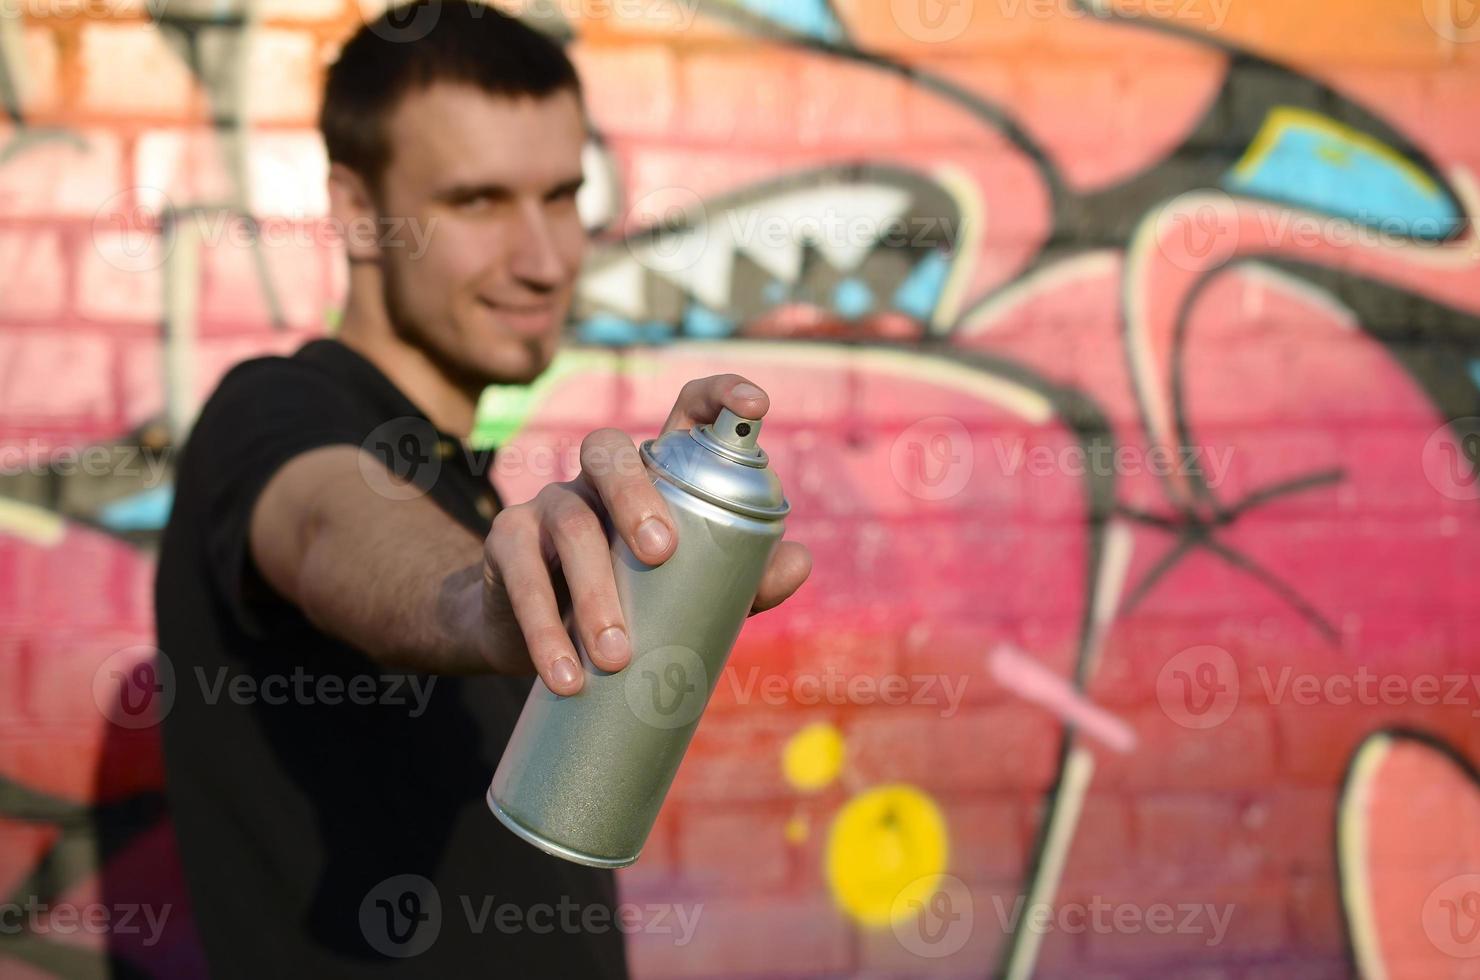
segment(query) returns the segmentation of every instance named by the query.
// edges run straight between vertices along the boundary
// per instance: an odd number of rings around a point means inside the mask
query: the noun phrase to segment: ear
[[[379,261],[378,247],[379,234],[377,206],[368,185],[359,173],[341,163],[335,163],[330,166],[327,183],[330,216],[334,227],[343,238],[350,264]]]

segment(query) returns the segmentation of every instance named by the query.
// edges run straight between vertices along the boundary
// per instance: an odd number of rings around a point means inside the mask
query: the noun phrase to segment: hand
[[[603,428],[588,435],[581,444],[581,473],[571,481],[547,485],[529,502],[500,511],[484,544],[484,618],[486,642],[506,666],[510,650],[522,650],[548,687],[560,696],[577,693],[584,682],[580,659],[562,619],[563,598],[568,596],[578,635],[596,667],[611,672],[627,666],[631,655],[611,563],[608,527],[621,536],[637,557],[651,565],[662,564],[676,549],[676,528],[660,492],[654,487],[633,441],[619,429]],[[712,423],[724,406],[744,418],[761,419],[770,406],[767,394],[741,377],[729,373],[691,381],[683,387],[661,431]],[[795,593],[811,571],[811,555],[803,544],[781,541],[764,572],[751,614],[773,607]]]

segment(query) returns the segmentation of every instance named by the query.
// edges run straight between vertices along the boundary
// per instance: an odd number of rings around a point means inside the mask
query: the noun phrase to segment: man
[[[311,342],[291,357],[254,359],[230,371],[204,408],[181,461],[175,509],[163,542],[156,592],[161,648],[174,665],[178,691],[163,728],[168,791],[195,914],[213,975],[242,977],[376,975],[625,976],[612,874],[562,862],[517,839],[487,811],[482,797],[536,673],[557,693],[575,694],[584,676],[565,620],[601,669],[620,670],[630,659],[609,561],[608,527],[654,565],[675,551],[674,524],[624,433],[603,428],[583,440],[580,478],[546,487],[530,502],[502,510],[487,477],[492,454],[465,451],[479,393],[488,383],[526,383],[541,375],[556,352],[586,240],[575,206],[585,132],[578,79],[560,48],[518,22],[471,3],[421,3],[394,16],[423,36],[405,38],[385,20],[357,33],[329,73],[321,121],[330,156],[330,211],[346,236],[351,286],[338,339]],[[711,421],[723,405],[752,418],[767,412],[766,394],[728,374],[686,384],[664,429]],[[755,609],[772,607],[798,589],[811,567],[805,547],[785,541],[767,571]],[[354,232],[393,219],[419,222],[426,233],[421,255]]]

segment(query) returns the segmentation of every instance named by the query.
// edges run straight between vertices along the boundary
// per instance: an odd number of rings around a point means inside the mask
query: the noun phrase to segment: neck
[[[337,339],[372,363],[423,412],[437,429],[466,439],[472,432],[476,407],[482,388],[473,389],[451,376],[422,348],[409,343],[397,333],[391,323],[378,289],[371,290],[353,281],[358,273],[370,271],[351,268],[352,285]]]

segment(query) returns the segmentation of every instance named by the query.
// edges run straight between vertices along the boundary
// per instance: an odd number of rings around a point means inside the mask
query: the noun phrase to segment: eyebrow
[[[547,193],[546,198],[577,193],[585,183],[585,175],[577,175],[554,185]]]
[[[506,200],[515,196],[515,191],[507,185],[489,183],[457,184],[435,193],[434,198],[446,202],[465,201],[483,197],[499,200]],[[577,192],[584,184],[584,176],[578,175],[559,182],[549,187],[541,196],[546,199]]]

